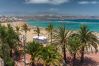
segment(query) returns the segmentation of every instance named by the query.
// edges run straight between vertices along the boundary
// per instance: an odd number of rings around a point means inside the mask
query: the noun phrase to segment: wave
[[[71,23],[82,24],[99,24],[99,22],[81,22],[69,21],[58,21],[56,22],[65,23]],[[53,22],[54,22],[54,21],[53,20]]]

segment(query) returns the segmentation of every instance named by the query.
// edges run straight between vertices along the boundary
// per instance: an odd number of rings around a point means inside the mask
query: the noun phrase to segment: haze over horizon
[[[19,15],[28,15],[33,16],[31,15],[46,14],[46,13],[53,14],[65,15],[80,16],[99,16],[99,0],[0,0],[0,15],[12,15],[10,16],[16,15],[14,16]]]

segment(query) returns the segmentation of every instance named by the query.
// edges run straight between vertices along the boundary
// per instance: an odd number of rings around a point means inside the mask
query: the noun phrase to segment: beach
[[[26,33],[22,30],[22,26],[25,24],[27,24],[29,29],[31,30],[27,31],[27,42],[32,41],[33,40],[33,36],[36,36],[37,35],[34,30],[36,29],[36,26],[32,26],[27,23],[28,22],[22,21],[17,21],[15,22],[5,22],[0,24],[6,26],[8,25],[6,24],[11,24],[11,26],[15,29],[16,26],[20,27],[20,31],[19,31],[21,35],[24,35]],[[40,35],[43,35],[47,37],[49,36],[46,34],[48,34],[44,27],[39,27],[41,32]],[[98,37],[96,38],[99,39],[99,32],[93,32],[94,35]],[[75,33],[75,30],[74,31]]]

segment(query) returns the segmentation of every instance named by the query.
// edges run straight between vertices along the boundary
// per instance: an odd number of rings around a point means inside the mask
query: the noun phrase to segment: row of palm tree
[[[66,30],[64,25],[60,26],[58,29],[58,31],[57,29],[55,33],[54,28],[55,27],[51,24],[50,23],[46,29],[48,32],[49,33],[51,42],[50,42],[52,45],[53,34],[55,34],[54,38],[55,36],[54,40],[55,38],[57,42],[56,43],[61,46],[63,54],[63,58],[66,66],[67,61],[66,56],[66,51],[70,51],[71,55],[72,53],[74,57],[74,61],[76,59],[76,55],[78,51],[79,51],[79,52],[81,55],[81,61],[79,62],[83,63],[84,59],[84,55],[85,49],[91,48],[94,47],[97,52],[98,41],[97,38],[94,34],[93,35],[91,31],[89,31],[88,27],[86,25],[82,25],[80,28],[80,30],[75,33],[71,32],[73,31]],[[39,33],[40,35],[40,29],[37,27],[36,31],[38,35]],[[74,64],[76,62],[73,62],[73,66]]]
[[[85,51],[86,51],[90,48],[94,47],[97,53],[97,49],[99,41],[98,41],[96,36],[90,31],[86,25],[82,25],[79,30],[75,32],[68,30],[66,30],[65,25],[59,26],[59,28],[58,29],[54,29],[54,26],[50,23],[46,29],[49,35],[50,39],[50,45],[49,43],[46,47],[42,46],[39,42],[32,41],[34,42],[27,42],[27,38],[28,39],[26,35],[27,35],[27,31],[31,30],[29,29],[27,24],[24,24],[22,27],[22,31],[23,29],[25,33],[24,38],[24,43],[23,41],[24,47],[23,46],[24,50],[24,60],[25,66],[26,66],[26,59],[25,57],[26,53],[30,54],[31,56],[31,65],[33,66],[37,65],[35,63],[39,61],[42,61],[44,64],[44,66],[49,66],[56,65],[60,66],[59,65],[58,63],[62,64],[62,60],[61,60],[63,57],[64,65],[66,66],[67,64],[67,55],[66,55],[68,51],[73,57],[73,66],[75,66],[75,61],[77,54],[78,54],[82,55],[80,57],[80,62],[83,63],[84,61],[84,57]],[[14,59],[13,58],[13,50],[14,52],[18,50],[17,47],[18,49],[19,39],[19,33],[20,27],[18,27],[17,25],[16,30],[15,32],[12,26],[11,28],[11,25],[7,24],[9,25],[6,27],[0,25],[0,56],[4,61],[5,66],[11,63]],[[39,37],[40,34],[40,29],[38,26],[35,31]],[[9,59],[11,62],[7,62]],[[12,66],[14,66],[13,64]]]
[[[84,61],[84,57],[85,51],[86,51],[90,48],[95,48],[96,53],[98,50],[97,50],[99,42],[99,41],[95,35],[90,31],[86,25],[81,25],[80,27],[80,31],[79,29],[76,33],[72,31],[66,30],[64,25],[63,25],[61,26],[60,26],[55,34],[55,36],[53,37],[55,37],[57,42],[56,43],[57,45],[58,43],[59,47],[60,45],[63,53],[63,58],[66,65],[67,61],[66,56],[66,51],[70,51],[70,53],[72,53],[74,57],[74,61],[76,58],[76,53],[80,52],[79,53],[81,54],[81,56],[80,60],[81,58],[80,62],[83,63]],[[51,24],[49,24],[49,25],[47,29],[53,30],[52,27],[49,27]],[[48,32],[50,33],[51,32],[52,34],[52,31]],[[52,35],[53,34],[49,35],[52,36]],[[52,41],[52,38],[51,39]],[[74,66],[74,63],[73,64]]]
[[[65,64],[67,63],[66,56],[66,51],[67,49],[72,51],[69,52],[73,51],[71,52],[74,52],[73,56],[74,54],[74,61],[76,57],[76,53],[78,52],[78,49],[81,54],[81,62],[80,60],[81,64],[84,60],[84,55],[85,49],[86,49],[94,47],[97,52],[97,48],[99,41],[98,42],[97,37],[93,34],[91,33],[93,32],[89,31],[88,27],[86,25],[82,25],[80,28],[80,30],[75,33],[72,33],[72,31],[66,30],[64,25],[60,26],[59,28],[55,34],[55,36],[54,36],[57,41],[58,41],[57,44],[59,44],[61,46],[63,54],[63,56]],[[52,24],[49,24],[47,28],[46,29],[50,35],[51,39],[50,37],[51,40],[51,44],[52,43],[54,28]],[[69,46],[71,49],[68,49]]]

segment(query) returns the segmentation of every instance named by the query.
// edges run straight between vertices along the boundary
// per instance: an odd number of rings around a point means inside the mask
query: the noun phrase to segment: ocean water
[[[65,25],[66,29],[73,30],[79,30],[80,26],[83,24],[87,25],[90,31],[92,31],[99,32],[99,20],[97,19],[67,19],[65,20],[57,20],[43,21],[29,20],[27,20],[27,23],[32,26],[44,27],[45,29],[47,27],[49,23],[53,24],[55,28],[57,28],[63,24]]]

